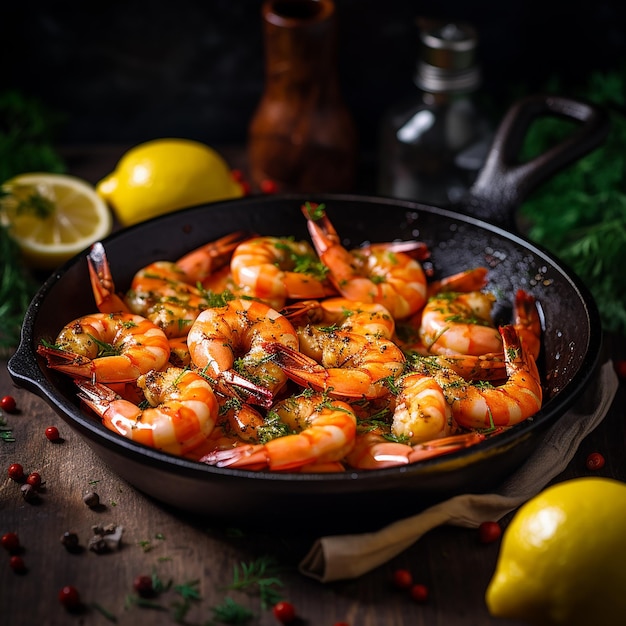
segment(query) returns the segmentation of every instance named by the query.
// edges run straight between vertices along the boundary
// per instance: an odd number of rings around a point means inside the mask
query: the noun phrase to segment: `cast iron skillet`
[[[201,244],[242,228],[261,234],[309,238],[300,207],[304,201],[322,202],[348,248],[367,242],[418,239],[429,245],[435,279],[482,264],[490,267],[488,288],[495,292],[501,305],[495,314],[498,322],[510,321],[512,296],[519,287],[532,292],[540,302],[544,326],[543,349],[539,364],[545,379],[545,406],[532,418],[470,449],[409,466],[372,471],[351,471],[335,474],[262,473],[210,467],[143,447],[112,433],[80,409],[70,379],[47,368],[35,351],[41,339],[53,340],[60,328],[73,318],[95,311],[89,283],[85,251],[55,271],[36,294],[25,316],[20,345],[8,364],[13,381],[40,396],[74,429],[119,476],[158,501],[185,512],[243,524],[291,520],[306,524],[310,519],[330,521],[332,528],[382,520],[418,511],[426,505],[463,492],[480,492],[494,487],[523,462],[546,430],[564,414],[591,380],[601,351],[601,328],[596,306],[580,280],[554,257],[514,232],[515,209],[526,195],[544,179],[601,144],[608,130],[607,115],[589,104],[553,96],[532,96],[514,105],[501,124],[485,166],[467,199],[453,210],[386,198],[324,194],[251,197],[185,209],[114,233],[103,242],[119,289],[126,290],[135,271],[156,260],[177,258]],[[515,161],[529,123],[543,114],[564,116],[576,122],[576,131],[558,146],[525,165]]]

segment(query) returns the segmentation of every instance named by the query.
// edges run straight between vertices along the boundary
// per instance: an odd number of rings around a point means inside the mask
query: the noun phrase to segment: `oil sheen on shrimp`
[[[371,399],[387,395],[389,391],[389,380],[395,380],[403,371],[405,364],[405,357],[401,350],[391,341],[383,339],[372,339],[356,333],[334,332],[326,335],[320,346],[321,350],[318,360],[285,346],[274,344],[266,345],[266,350],[275,354],[275,359],[290,379],[305,387],[326,392],[333,397]]]
[[[452,410],[455,421],[463,428],[478,429],[512,426],[532,416],[542,407],[542,388],[539,374],[534,358],[525,349],[513,325],[508,325],[500,328],[504,346],[505,364],[508,378],[504,384],[498,386],[478,385],[467,382],[451,370],[443,369],[434,369],[429,373],[440,385]]]
[[[139,377],[137,381],[151,407],[142,408],[124,399],[104,385],[84,380],[76,380],[81,400],[101,417],[103,424],[111,430],[131,440],[162,451],[177,455],[186,455],[205,443],[215,427],[219,410],[217,399],[208,381],[201,376],[189,370],[171,367],[161,372],[152,371]]]
[[[288,299],[313,299],[322,298],[335,293],[330,284],[326,279],[326,271],[309,243],[305,241],[295,241],[291,239],[266,236],[253,238],[240,244],[233,253],[230,266],[233,280],[248,295],[259,299],[280,310]]]
[[[221,450],[210,453],[201,459],[205,463],[222,467],[233,467],[249,469],[291,470],[306,467],[309,472],[311,464],[326,464],[341,460],[351,449],[354,444],[356,432],[356,418],[350,406],[342,401],[329,399],[322,394],[303,394],[283,401],[273,408],[291,428],[293,433],[272,439],[264,444],[252,445],[240,445],[228,450]]]
[[[310,234],[317,253],[324,264],[329,270],[329,278],[343,297],[356,301],[383,304],[395,319],[404,319],[419,311],[425,303],[427,290],[425,274],[420,263],[409,254],[391,246],[377,245],[364,249],[349,251],[341,245],[339,236],[326,214],[322,206],[306,204],[302,209],[307,221]]]
[[[37,351],[47,359],[49,367],[73,376],[79,376],[101,382],[121,382],[132,381],[151,370],[159,370],[165,367],[170,356],[170,345],[163,331],[150,321],[141,316],[130,313],[94,313],[76,319],[67,324],[58,334],[54,347],[39,345]]]
[[[393,435],[404,440],[411,445],[451,435],[457,430],[450,407],[439,384],[430,376],[418,373],[410,373],[400,378],[397,385],[399,391],[397,398],[391,426],[391,431]]]
[[[213,376],[222,376],[233,369],[236,360],[239,373],[248,377],[274,394],[281,390],[288,378],[279,365],[272,360],[265,348],[266,342],[273,342],[298,350],[298,337],[291,323],[281,314],[266,304],[256,300],[235,299],[220,307],[206,309],[198,317],[189,331],[187,342],[192,362],[198,368]]]
[[[470,447],[479,443],[485,439],[485,434],[474,432],[453,435],[413,445],[398,442],[387,439],[384,435],[376,431],[370,431],[363,433],[357,434],[354,447],[346,457],[345,462],[348,467],[371,470],[405,465],[427,460],[455,452],[464,448]]]
[[[300,351],[306,355],[321,362],[323,356],[325,344],[333,338],[332,334],[338,331],[356,333],[360,334],[372,340],[383,339],[391,340],[394,334],[395,326],[394,319],[384,306],[376,303],[361,303],[342,298],[330,298],[322,301],[310,300],[297,302],[282,309],[282,313],[292,322],[299,338]]]
[[[479,291],[470,292],[442,292],[429,299],[422,312],[419,336],[422,344],[429,354],[457,354],[478,355],[502,352],[502,341],[500,335],[491,318],[495,296]]]

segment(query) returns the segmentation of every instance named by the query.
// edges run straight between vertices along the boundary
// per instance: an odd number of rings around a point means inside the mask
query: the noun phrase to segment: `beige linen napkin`
[[[322,582],[355,578],[386,562],[406,549],[431,529],[444,524],[472,528],[484,521],[498,520],[540,492],[550,480],[562,472],[573,457],[580,443],[603,419],[610,407],[617,389],[618,381],[610,359],[601,367],[595,385],[586,392],[579,403],[569,411],[549,430],[532,455],[495,493],[459,495],[433,506],[416,515],[393,523],[375,532],[350,535],[325,536],[317,540],[299,565],[300,572]]]

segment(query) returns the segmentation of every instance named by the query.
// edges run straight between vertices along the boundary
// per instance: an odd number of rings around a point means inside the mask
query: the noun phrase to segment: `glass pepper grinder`
[[[477,35],[472,25],[428,21],[422,20],[420,24],[420,49],[414,79],[417,90],[412,98],[393,107],[384,115],[381,126],[378,187],[379,194],[441,206],[452,204],[460,200],[472,184],[485,159],[493,134],[492,122],[477,106],[474,97],[481,83],[481,73],[475,58]]]

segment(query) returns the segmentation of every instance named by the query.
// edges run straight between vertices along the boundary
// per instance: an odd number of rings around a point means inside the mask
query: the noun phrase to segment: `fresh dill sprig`
[[[221,623],[235,625],[240,625],[248,623],[254,616],[253,612],[242,605],[236,602],[231,597],[226,597],[221,605],[213,607],[212,610],[215,620]]]
[[[283,584],[277,575],[279,571],[273,558],[266,556],[257,559],[249,563],[242,562],[239,566],[235,564],[233,581],[227,589],[234,590],[243,590],[259,594],[261,601],[262,608],[267,609],[271,607],[281,600],[282,596],[277,587],[283,587]]]

